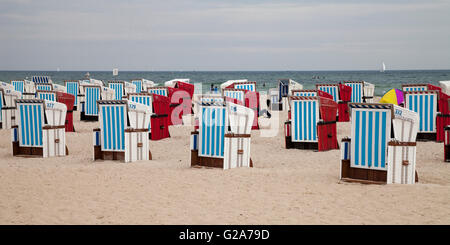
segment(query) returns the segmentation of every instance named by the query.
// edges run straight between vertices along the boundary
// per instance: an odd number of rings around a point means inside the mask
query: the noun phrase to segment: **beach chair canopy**
[[[334,98],[332,99],[336,102],[338,102],[340,101],[339,84],[316,84],[316,89],[319,90],[323,91],[329,94]]]
[[[241,89],[237,89],[227,88],[223,90],[223,96],[228,98],[235,99],[240,103],[243,104],[245,103],[245,98],[246,90]]]
[[[66,90],[65,86],[58,84],[53,84],[53,91],[61,92],[65,92]]]
[[[351,111],[351,146],[350,161],[351,167],[360,168],[368,168],[382,170],[386,170],[387,157],[387,145],[390,140],[397,140],[403,142],[415,142],[418,130],[419,118],[416,112],[391,104],[380,104],[368,103],[364,104],[358,103],[350,103],[349,107]]]
[[[177,83],[178,82],[190,83],[190,79],[172,79],[174,80],[166,81],[164,84],[164,86],[172,87],[176,87],[175,86]]]
[[[168,87],[150,87],[152,88],[148,88],[147,91],[148,93],[160,95],[169,97],[169,91]]]
[[[51,101],[56,102],[57,100],[56,92],[52,91],[38,90],[36,92],[36,98],[38,99],[47,100]]]
[[[404,92],[405,100],[405,107],[408,109],[418,113],[420,120],[419,132],[436,132],[436,120],[438,103],[439,97],[438,99],[439,92],[435,90],[430,90],[426,91],[412,91]]]
[[[70,94],[74,96],[74,105],[78,105],[78,97],[80,94],[80,81],[76,80],[72,80],[74,81],[64,81],[65,87],[66,88],[64,92]]]
[[[248,82],[248,80],[246,79],[241,79],[239,80],[229,80],[221,84],[220,87],[222,90],[231,86],[235,83],[244,82]]]
[[[98,111],[97,102],[101,100],[102,87],[97,85],[85,85],[84,87],[83,85],[85,92],[85,100],[84,109],[85,115],[92,116],[96,116],[98,115]]]
[[[53,91],[53,84],[49,83],[35,83],[35,86],[36,90],[49,91]]]
[[[439,81],[439,86],[441,87],[442,91],[443,92],[448,95],[450,95],[450,81]]]
[[[426,84],[402,84],[402,90],[406,92],[407,91],[427,91],[428,89],[428,85]]]
[[[237,82],[239,83],[234,83],[234,88],[237,89],[242,89],[252,91],[256,91],[256,82]]]
[[[32,76],[32,82],[36,84],[41,83],[50,83],[51,85],[52,81],[51,78],[48,76]]]

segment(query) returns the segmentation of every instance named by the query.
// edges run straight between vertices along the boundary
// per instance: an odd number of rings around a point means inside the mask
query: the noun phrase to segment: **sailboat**
[[[385,72],[386,68],[385,64],[386,63],[382,62],[382,66],[380,72]]]

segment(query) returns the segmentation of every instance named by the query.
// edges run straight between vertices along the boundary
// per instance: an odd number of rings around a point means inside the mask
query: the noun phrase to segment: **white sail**
[[[385,72],[386,68],[385,64],[386,63],[382,62],[382,67],[380,71],[383,72]]]

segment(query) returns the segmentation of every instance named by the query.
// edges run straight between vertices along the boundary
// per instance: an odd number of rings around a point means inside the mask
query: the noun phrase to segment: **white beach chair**
[[[38,99],[16,99],[17,113],[16,117],[18,125],[13,127],[12,134],[13,154],[14,156],[19,155],[26,156],[30,155],[46,157],[60,156],[64,156],[68,154],[65,142],[65,121],[67,109],[66,105],[61,103]]]
[[[115,96],[114,100],[120,100],[124,99],[127,95],[129,93],[135,93],[136,91],[136,86],[135,84],[124,81],[110,81],[109,80],[108,85],[109,88],[114,90],[115,92]]]
[[[126,162],[132,162],[140,160],[152,160],[148,142],[151,112],[151,108],[143,104],[125,100],[103,100],[98,102],[99,111],[99,120],[100,128],[94,129],[93,139],[94,147],[94,160],[102,159],[103,160],[122,160]]]
[[[351,138],[343,138],[341,146],[341,160],[340,179],[348,181],[352,181],[372,183],[384,183],[413,184],[416,180],[415,163],[416,165],[416,137],[419,127],[419,118],[416,112],[391,104],[368,104],[350,103],[351,115]]]
[[[225,103],[203,103],[199,104],[199,130],[191,133],[191,166],[198,166],[217,167],[227,169],[241,167],[253,167],[250,156],[250,146],[252,122],[254,117],[254,111],[246,107],[232,103],[227,102]]]
[[[15,116],[16,112],[16,106],[15,99],[20,99],[23,95],[19,92],[14,90],[14,86],[10,84],[4,84],[0,85],[0,128],[5,129],[11,129],[12,126],[16,125],[16,120]]]

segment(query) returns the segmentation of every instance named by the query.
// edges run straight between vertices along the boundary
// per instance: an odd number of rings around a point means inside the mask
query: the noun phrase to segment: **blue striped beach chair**
[[[340,101],[339,84],[316,84],[317,91],[318,90],[320,90],[325,92],[333,96],[333,100],[336,102],[338,102]]]
[[[56,92],[52,91],[37,90],[36,93],[36,97],[37,99],[53,101],[53,102],[57,102],[57,97]]]
[[[244,104],[245,104],[245,90],[241,89],[237,89],[228,88],[224,89],[223,90],[223,96],[226,97],[233,99],[236,99],[239,103]]]
[[[17,113],[17,119],[18,125],[13,127],[12,133],[13,153],[14,156],[28,155],[45,157],[62,156],[67,155],[66,141],[65,136],[65,121],[67,109],[66,105],[61,103],[46,100],[36,99],[16,99]]]
[[[41,83],[45,84],[48,83],[52,83],[52,81],[50,77],[48,76],[32,76],[32,82],[36,84],[41,84]]]
[[[75,97],[74,106],[74,110],[77,110],[79,103],[79,97],[81,97],[80,88],[80,81],[76,80],[66,80],[65,82],[64,80],[65,90],[66,88],[65,93],[67,93],[72,95]]]
[[[242,89],[252,91],[256,91],[256,82],[236,82],[238,83],[234,83],[234,88],[237,89]]]
[[[351,102],[356,103],[372,103],[374,94],[375,86],[372,84],[367,82],[361,81],[346,81],[348,82],[344,82],[344,85],[352,87]]]
[[[12,126],[16,125],[15,115],[16,113],[16,105],[15,100],[21,98],[22,94],[14,89],[14,86],[8,83],[0,82],[0,128],[5,129],[11,129]]]
[[[148,138],[151,114],[151,107],[143,104],[125,100],[103,100],[98,101],[99,113],[99,120],[100,128],[94,129],[93,139],[94,147],[94,160],[122,160],[126,162],[133,162],[139,160],[151,160],[151,154],[149,149]]]
[[[336,117],[335,117],[338,107],[336,102],[329,98],[318,96],[298,96],[292,96],[290,99],[290,118],[285,124],[285,142],[286,148],[308,149],[312,149],[321,151],[334,149],[338,149],[337,138]]]
[[[438,110],[438,91],[432,90],[427,91],[410,91],[404,92],[405,100],[405,108],[406,108],[415,112],[418,113],[420,119],[419,128],[419,132],[417,137],[420,139],[425,139],[436,140],[436,121]]]
[[[24,85],[25,81],[23,80],[11,80],[11,84],[13,85],[15,90],[19,92],[24,93],[25,91],[25,83]]]
[[[14,87],[14,89],[22,94],[22,99],[31,99],[35,98],[35,93],[36,91],[34,83],[32,81],[22,80],[11,80],[11,83]]]
[[[153,94],[155,94],[169,97],[169,92],[167,87],[149,87],[151,88],[147,88],[147,92]]]
[[[136,87],[136,91],[134,92],[139,93],[144,92],[146,91],[144,82],[142,81],[145,79],[134,79],[130,81],[132,82],[131,83],[135,85]]]
[[[97,85],[83,85],[85,94],[84,99],[85,100],[81,102],[81,107],[80,120],[85,121],[97,121],[98,119],[98,110],[97,101],[101,100],[102,98],[102,87]]]
[[[203,103],[199,104],[199,130],[191,133],[191,166],[198,166],[217,167],[225,169],[240,167],[252,167],[252,163],[250,157],[250,133],[254,116],[253,110],[243,106],[228,102],[224,103]]]
[[[37,92],[37,90],[48,91],[53,91],[53,84],[47,83],[35,83],[35,88]]]
[[[426,84],[402,84],[402,90],[405,92],[410,92],[423,91],[427,91],[428,89],[428,85]]]
[[[114,100],[121,100],[126,96],[125,87],[125,82],[121,81],[110,81],[109,80],[108,85],[109,88],[114,90],[115,91],[115,95]]]
[[[317,96],[317,90],[293,90],[292,92],[292,96],[298,96],[296,97],[300,96],[307,97]]]
[[[278,82],[278,88],[279,100],[281,104],[279,105],[276,104],[274,107],[278,107],[282,108],[279,110],[288,110],[289,105],[289,101],[288,98],[292,93],[293,90],[301,90],[303,89],[303,85],[291,79],[279,79]]]
[[[202,103],[224,103],[225,99],[223,96],[219,96],[209,95],[210,96],[204,95],[206,96],[202,96],[198,97],[199,102]]]
[[[419,119],[418,114],[405,108],[390,104],[377,104],[369,103],[365,104],[355,103],[350,103],[349,106],[351,110],[351,138],[346,138],[342,140],[341,149],[341,164],[340,179],[350,181],[373,183],[403,183],[412,184],[416,181],[415,172],[416,137],[419,126]]]

